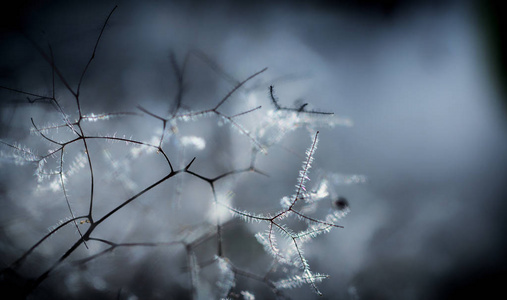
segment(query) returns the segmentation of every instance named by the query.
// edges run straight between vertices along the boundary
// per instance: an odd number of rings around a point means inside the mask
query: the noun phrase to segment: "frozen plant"
[[[23,233],[7,220],[0,220],[11,241],[17,233],[23,236],[3,253],[15,258],[5,264],[0,274],[0,287],[15,298],[46,296],[59,292],[65,297],[76,298],[90,291],[119,298],[160,298],[173,294],[176,286],[192,299],[255,299],[256,295],[266,295],[260,288],[251,289],[245,282],[256,282],[278,298],[290,298],[284,290],[306,285],[322,296],[317,284],[329,276],[311,270],[304,246],[333,229],[342,227],[339,222],[349,211],[348,203],[337,195],[335,188],[342,181],[348,184],[363,182],[363,177],[342,176],[332,172],[320,172],[311,188],[307,188],[319,138],[319,127],[350,126],[350,120],[336,117],[333,113],[309,108],[307,103],[293,107],[282,106],[275,93],[273,85],[257,84],[265,98],[254,97],[259,102],[236,111],[238,98],[254,95],[258,89],[246,87],[266,72],[267,68],[257,70],[243,80],[236,80],[199,51],[189,51],[181,64],[173,53],[169,59],[176,79],[175,99],[165,111],[143,104],[107,113],[87,112],[90,99],[84,96],[88,77],[116,6],[106,18],[90,55],[74,82],[68,79],[55,61],[52,47],[34,46],[51,70],[49,93],[4,86],[2,97],[24,97],[9,103],[16,108],[23,103],[29,105],[31,136],[6,135],[0,139],[2,176],[7,178],[7,167],[27,164],[34,167],[36,181],[16,182],[8,188],[19,192],[15,198],[2,199],[5,206],[15,205],[23,215]],[[241,208],[252,200],[235,197],[254,175],[270,184],[280,179],[270,177],[270,170],[261,169],[258,162],[268,155],[273,147],[282,146],[285,135],[297,129],[305,129],[311,137],[293,194],[275,200],[267,190],[262,196],[282,207],[272,211],[262,212]],[[209,99],[206,109],[192,110],[192,99],[187,99],[189,64],[203,62],[234,85],[220,100]],[[239,250],[233,243],[250,244],[256,240],[267,255]],[[150,265],[149,292],[144,289],[135,269],[143,269],[143,265]],[[248,143],[233,147],[217,140],[240,140]],[[255,263],[269,261],[264,271],[259,271]],[[249,255],[250,266],[238,261],[243,255]],[[41,223],[51,227],[44,233],[39,230]],[[270,206],[260,206],[259,210],[271,210]],[[226,160],[219,156],[227,151]]]

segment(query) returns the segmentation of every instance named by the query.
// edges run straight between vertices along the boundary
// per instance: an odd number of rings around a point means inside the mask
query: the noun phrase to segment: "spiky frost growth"
[[[310,168],[312,163],[314,159],[314,155],[317,148],[318,140],[318,136],[319,132],[317,131],[313,142],[311,146],[307,149],[306,154],[306,160],[302,163],[302,168],[299,172],[298,183],[296,186],[296,193],[293,197],[289,210],[292,208],[299,199],[305,199],[309,198],[309,194],[307,192],[305,185],[306,181],[310,180],[309,175]]]
[[[257,240],[268,254],[272,256],[276,264],[284,264],[299,269],[302,274],[293,276],[274,284],[277,289],[298,287],[302,284],[309,284],[317,294],[321,294],[316,284],[328,276],[327,275],[315,274],[310,271],[310,267],[303,250],[303,245],[319,235],[329,232],[332,228],[338,228],[343,227],[335,223],[346,213],[342,212],[331,212],[322,219],[313,218],[303,213],[305,205],[313,205],[315,201],[324,198],[328,195],[326,182],[320,184],[319,189],[315,192],[311,192],[307,191],[306,184],[310,179],[309,174],[317,147],[319,131],[317,131],[314,137],[311,145],[306,152],[306,158],[303,163],[297,181],[295,194],[289,197],[285,196],[280,201],[282,210],[270,216],[260,215],[230,208],[235,215],[246,221],[253,221],[264,222],[268,224],[268,229],[264,232],[255,234]],[[297,232],[293,231],[288,224],[280,223],[294,216],[296,220],[301,221],[307,224],[307,229]],[[279,245],[277,235],[283,237],[283,243]],[[303,205],[303,211],[295,209],[296,205],[299,206]]]
[[[4,145],[6,147],[11,148],[11,152],[3,151],[0,152],[0,156],[3,160],[11,162],[17,165],[23,165],[29,163],[39,162],[42,158],[29,148],[18,143],[9,144],[9,143],[0,140],[0,144]]]
[[[348,206],[343,200],[336,200],[336,209],[320,217],[313,216],[323,211],[316,208],[323,198],[335,198],[333,186],[341,183],[348,184],[364,182],[363,178],[358,176],[341,177],[330,173],[319,179],[312,189],[308,189],[311,168],[318,142],[318,127],[348,126],[352,123],[347,119],[335,117],[332,113],[309,109],[307,102],[299,107],[284,107],[278,102],[271,85],[270,92],[272,109],[268,109],[258,127],[243,126],[239,119],[260,109],[257,103],[251,103],[250,108],[233,114],[224,113],[223,108],[232,95],[253,78],[264,72],[265,68],[240,81],[232,79],[233,87],[216,105],[201,111],[194,111],[183,102],[185,69],[189,59],[188,53],[180,67],[172,54],[171,60],[177,79],[176,105],[170,105],[170,109],[161,114],[151,112],[141,106],[136,107],[142,112],[83,113],[80,92],[88,69],[95,56],[102,36],[115,7],[108,16],[99,34],[90,59],[80,74],[78,82],[70,83],[56,65],[51,47],[48,54],[36,45],[37,50],[50,66],[52,75],[52,95],[46,96],[0,86],[0,88],[26,96],[29,103],[49,103],[59,117],[58,121],[42,120],[43,127],[38,127],[32,118],[31,133],[52,147],[44,156],[17,143],[10,144],[2,141],[1,163],[8,161],[17,164],[35,163],[38,196],[45,196],[44,191],[61,192],[63,200],[56,204],[64,207],[69,215],[60,222],[15,261],[8,269],[20,268],[26,260],[40,245],[65,227],[74,225],[76,235],[46,271],[33,277],[28,293],[35,289],[73,256],[90,255],[76,261],[80,265],[104,256],[119,247],[151,247],[184,246],[187,261],[185,269],[189,277],[185,283],[193,299],[212,296],[240,298],[234,289],[237,275],[261,282],[280,297],[281,290],[307,284],[320,296],[317,286],[327,275],[312,272],[303,247],[318,236],[340,227],[337,222],[349,212]],[[260,214],[240,209],[238,203],[232,203],[233,180],[226,180],[226,189],[222,179],[244,173],[268,174],[256,169],[255,156],[259,153],[266,153],[268,148],[281,141],[285,134],[299,128],[303,128],[315,135],[298,175],[294,194],[282,197],[279,210]],[[200,170],[189,170],[193,163],[205,157],[216,168],[214,156],[187,157],[185,150],[207,150],[207,137],[190,134],[180,134],[179,123],[196,122],[205,117],[216,117],[218,129],[225,124],[251,142],[251,161],[243,168],[234,169],[208,177]],[[225,228],[234,222],[228,218],[230,214],[246,222],[266,224],[267,229],[254,235],[273,260],[273,267],[265,274],[260,275],[235,267],[230,259],[227,247],[222,247]],[[160,125],[150,128],[138,139],[131,136],[108,132],[105,126],[97,133],[92,134],[84,123],[109,122],[113,119],[132,120],[132,116],[155,119]],[[124,238],[114,234],[106,237],[109,228],[127,233],[130,227],[122,224],[134,224],[140,216],[150,215],[154,211],[163,217],[148,220],[157,237],[171,237],[171,242],[120,242],[115,240]],[[172,221],[164,213],[169,206],[176,213],[175,198],[181,206],[188,205],[191,211],[186,224],[176,224],[181,229],[178,233],[166,227]],[[162,193],[150,199],[139,215],[125,214],[127,219],[111,217],[125,211],[124,207],[137,208],[130,203],[147,200],[152,190],[158,190]],[[185,186],[191,194],[180,201],[184,177],[190,177],[208,186],[210,195],[204,196],[192,186]],[[67,114],[57,99],[70,103],[66,96],[56,97],[55,80],[60,82],[75,109],[74,114]],[[213,264],[218,264],[219,278],[217,285],[204,280],[206,273],[200,271]],[[161,167],[162,175],[151,182],[143,182],[145,176],[135,168],[146,166],[150,176]],[[288,278],[273,281],[274,271],[279,264]],[[94,250],[101,245],[107,247],[99,253],[87,252],[89,243]],[[252,293],[243,290],[239,293],[245,299],[255,299]],[[214,241],[214,256],[210,255],[208,245]],[[214,292],[208,291],[211,286],[219,288]],[[122,222],[105,222],[111,218]],[[113,152],[120,147],[123,152]],[[121,129],[131,129],[126,125]],[[146,165],[141,158],[146,158]]]
[[[252,222],[257,222],[267,221],[271,219],[271,217],[269,216],[265,216],[261,214],[250,213],[250,212],[245,210],[241,211],[231,207],[228,207],[229,211],[231,212],[234,217],[237,217],[243,220],[243,221],[251,223]]]
[[[335,116],[333,113],[310,110],[306,110],[307,103],[298,108],[294,108],[284,107],[280,105],[274,93],[274,86],[269,86],[269,95],[273,104],[273,108],[268,111],[265,119],[257,128],[254,135],[259,142],[267,149],[272,146],[279,143],[285,135],[300,128],[304,128],[311,132],[315,132],[316,128],[321,128],[325,127],[332,128],[338,126],[350,127],[354,123],[348,118]]]
[[[329,276],[328,275],[316,273],[316,274],[295,275],[288,278],[284,279],[274,282],[274,284],[277,288],[282,289],[289,289],[299,287],[304,284],[313,284],[318,283],[325,279],[329,278]]]

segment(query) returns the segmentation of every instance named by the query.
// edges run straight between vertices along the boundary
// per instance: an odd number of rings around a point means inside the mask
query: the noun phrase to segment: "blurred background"
[[[313,108],[331,112],[353,122],[353,126],[322,128],[314,168],[333,173],[366,175],[367,182],[357,185],[339,185],[335,191],[349,201],[351,211],[341,224],[345,227],[318,238],[306,249],[312,270],[332,275],[320,285],[325,299],[450,299],[475,296],[484,298],[503,293],[501,283],[507,279],[506,242],[507,149],[505,32],[500,31],[505,18],[497,1],[357,1],[164,1],[23,1],[1,11],[0,85],[47,95],[51,85],[51,69],[21,32],[43,48],[50,42],[57,64],[69,82],[76,84],[90,55],[103,22],[114,5],[119,4],[108,25],[82,88],[83,112],[136,111],[137,104],[153,112],[168,112],[173,106],[177,87],[169,53],[181,64],[189,50],[206,54],[189,59],[184,104],[194,111],[214,106],[232,87],[231,78],[240,81],[265,67],[269,69],[239,93],[244,101],[231,101],[230,113],[252,108],[254,103],[270,109],[268,86],[273,84],[282,105],[295,106],[308,102]],[[69,216],[59,194],[58,205],[47,200],[33,206],[34,197],[48,198],[45,192],[36,196],[25,189],[27,180],[34,184],[33,166],[19,167],[5,160],[0,161],[1,190],[0,251],[2,268],[8,265],[61,218]],[[270,175],[267,181],[249,174],[235,183],[236,206],[254,211],[256,205],[240,199],[259,199],[257,184],[265,188],[260,200],[277,204],[281,197],[292,193],[302,156],[304,152],[312,140],[305,131],[292,132],[265,157],[259,157],[258,167]],[[181,129],[206,140],[206,150],[189,149],[187,156],[172,156],[184,166],[196,151],[195,171],[213,177],[232,168],[248,167],[249,160],[248,143],[244,136],[208,126],[206,118]],[[134,277],[109,271],[108,284],[144,278],[145,289],[130,289],[139,299],[158,298],[148,292],[153,288],[167,283],[163,296],[178,298],[185,294],[186,277],[178,275],[182,269],[150,252],[149,259],[140,254],[130,261]],[[29,135],[30,117],[41,123],[53,116],[49,107],[12,104],[24,97],[2,90],[0,139],[28,143],[39,138]],[[150,138],[160,136],[161,123],[143,116],[130,128],[114,119],[89,130]],[[104,234],[126,239],[126,230],[136,237],[168,238],[156,222],[139,230],[134,211],[113,222],[123,225]],[[134,183],[130,188],[137,191],[166,171],[151,171],[156,162],[142,162],[143,171],[129,171]],[[178,202],[183,220],[199,209],[199,200],[189,205],[184,194]],[[76,115],[75,103],[60,85],[58,94],[67,113]],[[296,299],[317,298],[307,286],[287,292]],[[82,288],[78,296],[83,298],[105,288],[103,281]],[[81,186],[78,182],[70,194],[76,199],[87,191],[86,172]],[[148,200],[135,208],[144,214],[157,213]],[[48,295],[58,292],[57,279],[43,287]],[[41,248],[41,259],[55,258],[54,248]],[[209,186],[195,182],[204,190],[191,196],[209,198]],[[256,128],[255,115],[244,120],[245,128]],[[162,216],[177,225],[180,220],[169,212]],[[165,262],[170,275],[156,276]],[[233,235],[242,233],[241,228],[231,233],[229,241],[242,240]],[[270,297],[269,291],[260,291],[257,298]],[[121,193],[114,189],[113,195],[129,195],[128,187]],[[152,198],[165,197],[162,188]],[[66,243],[55,237],[54,244]],[[47,142],[34,145],[48,148]],[[232,242],[228,249],[239,247]],[[225,194],[230,186],[224,184]]]

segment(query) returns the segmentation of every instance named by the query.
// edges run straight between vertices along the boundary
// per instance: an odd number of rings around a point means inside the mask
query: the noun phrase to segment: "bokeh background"
[[[322,129],[314,168],[341,174],[360,174],[369,178],[365,184],[336,186],[337,192],[349,200],[351,212],[343,221],[345,228],[321,237],[306,250],[313,270],[332,275],[320,285],[325,299],[450,299],[473,296],[485,298],[501,293],[506,277],[507,156],[505,43],[500,5],[493,1],[213,1],[79,1],[23,1],[1,11],[0,85],[47,94],[51,83],[51,69],[21,32],[42,47],[51,43],[57,64],[70,82],[76,83],[87,61],[104,20],[114,5],[119,5],[109,23],[83,86],[84,112],[135,111],[138,104],[153,112],[170,111],[177,87],[170,60],[171,51],[180,63],[187,52],[197,50],[207,56],[190,58],[184,104],[195,110],[211,107],[232,88],[231,78],[241,80],[265,67],[269,69],[239,93],[246,101],[237,101],[226,109],[237,112],[256,102],[269,109],[268,85],[274,85],[281,102],[287,106],[308,102],[312,106],[351,120],[354,125]],[[1,190],[0,251],[2,268],[8,265],[61,218],[68,216],[60,194],[58,202],[41,192],[36,196],[25,187],[34,185],[33,166],[17,166],[4,159],[0,162]],[[115,256],[114,260],[128,259],[131,272],[106,272],[107,280],[95,282],[92,275],[99,269],[116,268],[105,259],[87,271],[90,284],[80,288],[78,296],[113,297],[106,285],[137,282],[139,286],[123,293],[153,299],[155,286],[165,286],[159,294],[176,299],[185,295],[186,275],[181,275],[180,250],[169,255],[161,250],[136,250]],[[291,133],[266,157],[259,158],[259,168],[270,174],[269,181],[249,174],[234,184],[238,207],[253,210],[263,202],[275,201],[292,192],[301,158],[310,141],[305,130]],[[153,241],[173,237],[159,228],[169,223],[176,227],[182,220],[199,219],[209,187],[190,178],[183,186],[196,185],[195,195],[179,197],[176,216],[174,200],[165,213],[150,198],[159,199],[173,186],[162,188],[112,224],[104,235],[126,240],[149,236]],[[237,133],[215,127],[207,118],[183,129],[206,140],[206,150],[190,149],[186,155],[174,154],[175,160],[183,165],[196,153],[195,170],[212,177],[235,167],[246,167],[249,157],[248,142]],[[29,136],[30,116],[37,122],[54,118],[49,107],[12,104],[23,97],[4,90],[1,94],[1,139],[29,143],[38,137]],[[99,191],[120,198],[158,178],[167,170],[153,171],[158,162],[146,160],[139,164],[125,161],[121,174],[129,173],[134,183],[123,190]],[[114,119],[89,130],[130,135],[146,140],[160,134],[161,124],[145,116],[130,127]],[[240,226],[229,235],[229,249],[236,250],[238,263],[262,251],[239,238],[249,229]],[[78,198],[88,190],[85,173],[83,180],[70,187],[76,211],[80,209]],[[44,269],[44,260],[56,257],[58,246],[42,248],[34,263]],[[66,110],[75,115],[76,107],[60,85],[59,94]],[[298,300],[315,296],[304,286],[288,293]],[[58,275],[43,288],[45,295],[58,295]],[[135,218],[153,219],[151,213],[164,220],[138,226]],[[244,121],[247,128],[255,127],[255,116]],[[65,239],[55,238],[50,243],[65,246]],[[121,162],[125,157],[111,150],[112,156]],[[68,287],[82,275],[65,281]],[[226,195],[233,183],[222,186]],[[259,298],[270,296],[260,288]],[[266,187],[261,195],[255,184]],[[174,261],[159,257],[174,256]]]

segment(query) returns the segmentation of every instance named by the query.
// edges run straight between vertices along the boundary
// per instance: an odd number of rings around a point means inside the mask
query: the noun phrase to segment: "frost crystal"
[[[229,264],[226,258],[218,257],[217,256],[217,260],[220,274],[219,280],[217,283],[218,288],[219,286],[219,291],[220,299],[226,298],[229,293],[229,292],[235,285],[235,278],[234,273]]]
[[[181,142],[184,147],[188,147],[191,146],[198,150],[202,150],[205,148],[206,144],[204,139],[200,137],[194,136],[185,136],[181,138]]]
[[[251,293],[248,291],[241,291],[241,295],[242,295],[244,300],[255,300],[255,296]]]

